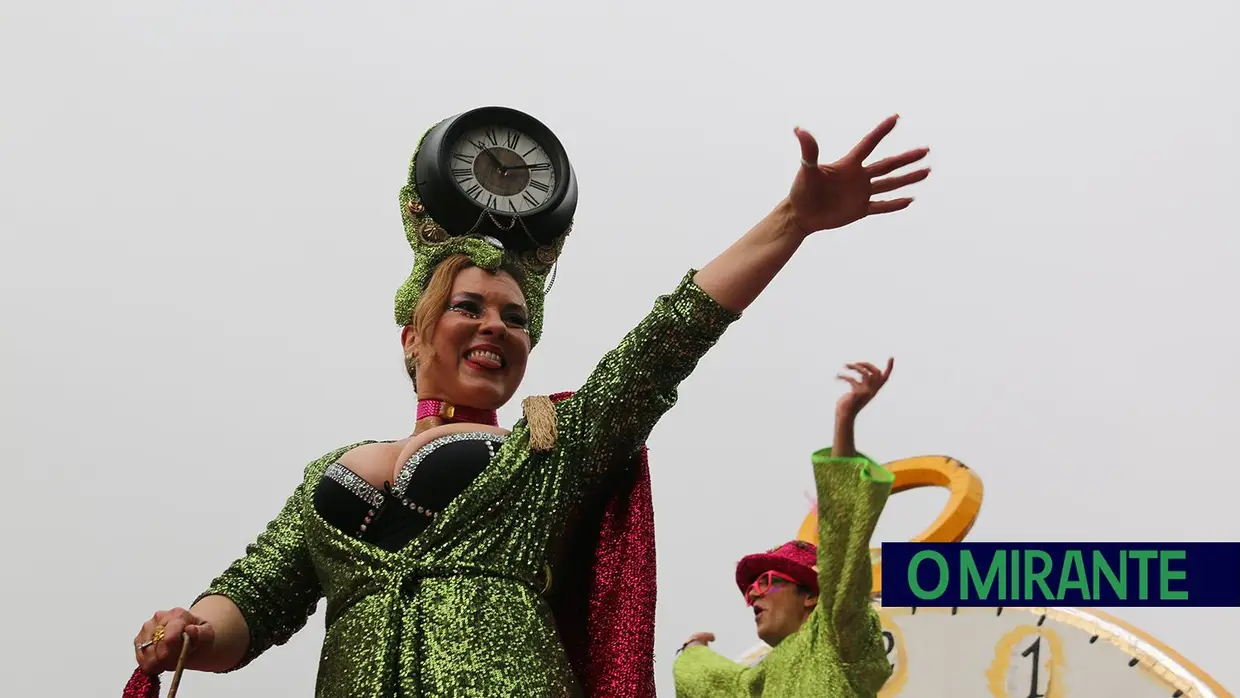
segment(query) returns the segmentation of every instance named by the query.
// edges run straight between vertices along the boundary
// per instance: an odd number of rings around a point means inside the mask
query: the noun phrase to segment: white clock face
[[[545,203],[555,189],[555,172],[549,155],[543,147],[527,134],[508,126],[482,126],[466,132],[452,145],[450,174],[456,185],[468,196],[492,212],[511,215],[522,215],[537,209]]]

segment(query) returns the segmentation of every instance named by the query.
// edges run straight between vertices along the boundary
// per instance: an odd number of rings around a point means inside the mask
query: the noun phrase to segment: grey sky
[[[785,193],[798,161],[793,125],[811,129],[827,156],[841,154],[885,115],[904,116],[879,155],[930,144],[933,173],[909,211],[814,238],[683,387],[681,401],[650,438],[659,544],[658,670],[661,694],[671,696],[671,654],[692,631],[713,630],[728,654],[753,645],[752,619],[730,579],[737,557],[793,537],[806,510],[811,451],[827,444],[841,363],[897,357],[893,379],[861,419],[859,446],[881,460],[941,452],[961,459],[984,477],[987,499],[973,538],[995,540],[1236,540],[1240,533],[1231,438],[1240,379],[1234,305],[1240,217],[1231,206],[1238,162],[1237,4],[1218,0],[1180,4],[923,2],[714,4],[631,1],[604,10],[602,3],[215,2],[4,3],[0,31],[4,108],[0,113],[0,313],[0,454],[18,481],[0,490],[8,605],[8,690],[21,696],[53,677],[64,696],[119,690],[132,667],[131,638],[153,610],[188,603],[275,514],[308,461],[345,443],[407,434],[414,414],[390,307],[411,262],[395,203],[417,137],[438,118],[488,103],[517,107],[545,121],[565,143],[579,175],[581,202],[522,395],[573,389],[661,294],[740,235]],[[1240,671],[1232,656],[1240,609],[1179,611],[1117,610],[1237,691]],[[187,678],[195,695],[311,695],[322,628],[321,612],[301,635],[236,676]],[[932,491],[893,498],[877,537],[901,541],[930,522],[945,497]]]

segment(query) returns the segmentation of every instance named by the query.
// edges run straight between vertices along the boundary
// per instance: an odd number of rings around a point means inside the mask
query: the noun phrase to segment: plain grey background
[[[1240,538],[1232,432],[1240,379],[1235,314],[1238,215],[1230,205],[1237,182],[1236,3],[1212,0],[1180,4],[928,2],[601,3],[9,2],[0,21],[4,106],[0,113],[1,455],[10,479],[0,491],[4,544],[6,693],[98,694],[119,691],[133,666],[131,639],[153,610],[185,604],[262,529],[315,457],[354,440],[403,437],[413,426],[413,403],[391,314],[393,294],[411,266],[396,202],[417,137],[435,120],[483,104],[511,105],[542,118],[564,141],[580,177],[581,202],[522,395],[576,388],[598,360],[690,266],[702,266],[783,197],[798,164],[793,125],[811,129],[827,156],[838,156],[890,112],[904,117],[878,155],[929,144],[934,173],[909,211],[816,236],[699,368],[651,439],[659,547],[658,673],[662,694],[670,696],[672,652],[694,630],[716,631],[720,651],[735,654],[754,644],[751,615],[731,581],[736,558],[794,537],[812,488],[808,454],[829,442],[836,369],[845,361],[898,359],[892,381],[860,421],[860,447],[879,459],[948,453],[978,470],[987,490],[974,540],[1223,540]],[[1240,610],[1118,610],[1236,691],[1235,630]],[[311,695],[322,631],[321,611],[302,633],[237,676],[188,676],[184,695]],[[932,491],[893,498],[876,538],[903,541],[931,521],[946,495]]]

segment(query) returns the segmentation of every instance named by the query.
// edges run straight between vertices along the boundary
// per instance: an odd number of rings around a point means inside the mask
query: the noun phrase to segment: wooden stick
[[[177,665],[171,681],[168,694],[168,698],[175,698],[190,648],[190,639],[187,633],[182,633],[181,637],[182,643],[182,647]]]

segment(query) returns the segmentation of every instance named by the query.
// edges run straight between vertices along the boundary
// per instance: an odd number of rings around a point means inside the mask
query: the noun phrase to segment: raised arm
[[[887,193],[927,178],[928,168],[896,176],[886,176],[925,157],[929,149],[916,149],[866,166],[864,162],[896,124],[897,116],[884,121],[845,157],[829,165],[818,165],[818,145],[808,131],[795,130],[801,149],[801,163],[788,196],[748,232],[698,272],[690,272],[673,293],[659,298],[652,313],[624,338],[619,347],[606,355],[582,388],[559,408],[558,430],[585,451],[582,460],[601,469],[638,449],[658,420],[677,401],[676,389],[727,328],[764,290],[811,233],[844,226],[870,215],[902,210],[912,202],[912,198],[872,201],[872,195]]]
[[[801,148],[801,163],[788,196],[756,226],[695,275],[695,281],[711,298],[728,310],[741,313],[761,294],[809,235],[819,231],[843,227],[870,215],[894,212],[908,207],[914,199],[871,200],[873,196],[893,191],[925,179],[930,174],[927,168],[896,176],[886,176],[925,157],[929,150],[925,148],[908,151],[867,166],[863,163],[897,124],[898,115],[885,120],[864,138],[844,157],[828,165],[818,165],[819,146],[810,133],[799,128],[794,130]]]
[[[837,403],[834,445],[812,455],[818,500],[818,556],[820,593],[815,628],[835,650],[856,685],[879,689],[890,674],[879,617],[871,605],[872,567],[869,549],[873,532],[891,489],[893,477],[890,472],[855,451],[853,429],[857,415],[884,384],[893,366],[890,359],[885,372],[867,363],[848,364],[861,378],[840,374],[852,387]]]

